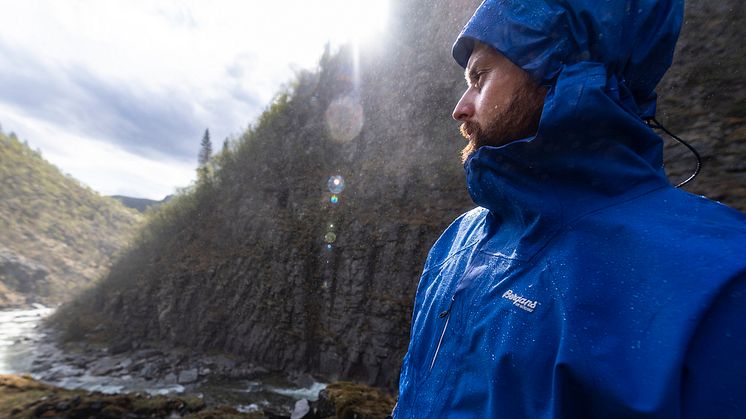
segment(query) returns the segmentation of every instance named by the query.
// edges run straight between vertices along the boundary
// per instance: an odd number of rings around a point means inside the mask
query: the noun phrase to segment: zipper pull
[[[455,300],[455,294],[454,294],[449,305],[448,309],[440,313],[438,317],[442,319],[442,318],[446,318],[445,323],[443,326],[442,331],[433,355],[432,360],[430,364],[429,371],[431,371],[434,365],[436,360],[448,326],[450,318],[449,315],[450,311]]]
[[[455,300],[455,294],[454,294],[449,305],[448,309],[445,310],[440,313],[439,313],[438,317],[442,319],[443,318],[444,318],[449,314],[453,304]]]

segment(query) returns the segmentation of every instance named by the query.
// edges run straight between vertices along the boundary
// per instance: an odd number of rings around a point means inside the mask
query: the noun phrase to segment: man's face
[[[534,135],[537,130],[546,93],[546,89],[535,83],[527,73],[492,48],[477,42],[468,62],[465,73],[468,86],[453,112],[453,118],[462,122],[460,129],[462,135],[468,140],[468,144],[462,151],[462,162],[483,145],[496,146]]]

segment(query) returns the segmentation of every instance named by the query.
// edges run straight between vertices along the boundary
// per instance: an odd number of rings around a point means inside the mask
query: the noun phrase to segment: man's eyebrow
[[[467,67],[464,72],[464,76],[468,84],[471,84],[477,79],[479,71],[481,70],[482,59],[481,61],[478,57],[472,64],[472,65]]]
[[[465,78],[468,84],[470,85],[474,83],[478,76],[478,72],[474,66],[471,67],[465,70],[464,75]]]

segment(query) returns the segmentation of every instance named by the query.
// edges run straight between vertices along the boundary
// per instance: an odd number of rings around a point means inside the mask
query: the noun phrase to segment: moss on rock
[[[336,382],[328,385],[324,391],[320,394],[320,398],[325,397],[335,406],[335,419],[380,419],[388,416],[394,407],[395,401],[393,397],[379,389],[352,382]]]

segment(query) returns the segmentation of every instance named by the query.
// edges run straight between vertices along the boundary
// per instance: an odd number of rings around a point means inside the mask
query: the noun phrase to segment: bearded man
[[[458,218],[431,248],[417,291],[409,346],[401,371],[396,418],[611,418],[746,417],[746,271],[746,216],[732,209],[670,186],[662,167],[662,140],[645,122],[655,116],[655,87],[670,65],[683,14],[682,0],[486,0],[477,10],[454,44],[453,57],[466,70],[467,88],[453,113],[469,143],[462,153],[469,193],[478,207]]]

